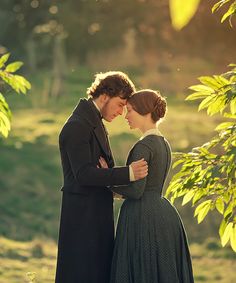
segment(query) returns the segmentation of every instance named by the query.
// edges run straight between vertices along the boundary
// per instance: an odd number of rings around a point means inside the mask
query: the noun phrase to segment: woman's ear
[[[152,120],[151,113],[148,113],[144,116],[147,117],[148,120]]]

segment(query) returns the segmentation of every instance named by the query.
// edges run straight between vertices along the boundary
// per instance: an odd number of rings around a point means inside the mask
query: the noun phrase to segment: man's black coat
[[[107,186],[112,185],[121,185],[129,183],[129,171],[128,167],[112,168],[114,163],[108,141],[99,112],[91,100],[81,99],[78,105],[63,127],[59,137],[59,142],[64,178],[60,226],[58,248],[58,254],[56,276],[56,283],[108,283],[112,256],[114,236],[113,207],[113,195]],[[108,163],[109,169],[97,168],[100,156],[104,157]]]

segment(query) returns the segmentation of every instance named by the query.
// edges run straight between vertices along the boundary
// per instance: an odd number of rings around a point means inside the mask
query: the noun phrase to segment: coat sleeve
[[[132,182],[128,185],[122,186],[114,186],[112,187],[112,191],[121,195],[125,198],[137,199],[141,198],[144,192],[146,183],[146,176],[145,178]],[[130,155],[128,158],[129,164],[142,158],[143,158],[149,163],[152,153],[149,147],[143,143],[139,142],[135,146],[131,152],[130,151]]]
[[[128,166],[110,168],[106,169],[102,168],[97,168],[96,164],[92,164],[92,159],[90,147],[90,142],[92,134],[91,128],[84,124],[80,122],[72,122],[65,125],[63,136],[60,137],[60,146],[64,147],[69,159],[71,168],[74,176],[77,181],[80,185],[87,186],[99,186],[120,185],[124,185],[129,183],[129,170]]]

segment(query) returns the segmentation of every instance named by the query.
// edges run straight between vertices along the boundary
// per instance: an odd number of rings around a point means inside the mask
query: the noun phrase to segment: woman
[[[138,128],[143,134],[142,138],[134,145],[129,154],[127,161],[128,164],[143,157],[148,163],[148,175],[143,179],[134,182],[127,186],[123,186],[113,187],[113,191],[121,195],[126,199],[121,208],[118,223],[113,258],[111,272],[110,283],[190,283],[194,282],[191,262],[186,235],[181,219],[177,211],[162,194],[162,190],[171,164],[171,152],[169,144],[166,139],[162,136],[157,127],[157,123],[165,116],[166,110],[166,101],[159,93],[152,90],[142,90],[137,92],[128,100],[126,117],[131,129]],[[106,166],[103,160],[100,160],[102,166]]]

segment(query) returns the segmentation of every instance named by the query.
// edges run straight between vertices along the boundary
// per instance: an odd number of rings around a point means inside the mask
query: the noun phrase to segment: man
[[[114,235],[113,210],[113,193],[108,187],[114,185],[125,185],[132,181],[144,178],[147,174],[147,163],[143,159],[124,167],[114,167],[114,162],[102,118],[110,123],[117,116],[122,114],[127,99],[135,90],[134,85],[123,72],[108,72],[98,74],[88,91],[89,99],[81,99],[79,103],[65,124],[60,134],[59,141],[64,178],[59,238],[58,249],[58,256],[56,276],[56,283],[109,283],[110,266],[112,258]],[[98,168],[100,156],[105,159],[109,168]]]

